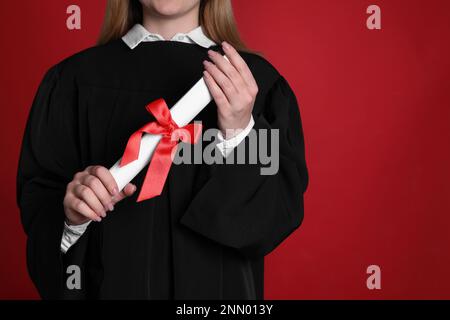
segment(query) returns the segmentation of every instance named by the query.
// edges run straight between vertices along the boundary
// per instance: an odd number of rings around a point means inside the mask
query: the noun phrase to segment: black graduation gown
[[[260,174],[261,164],[189,164],[173,165],[161,196],[137,203],[137,193],[116,205],[114,210],[100,223],[92,222],[80,240],[63,255],[60,250],[64,219],[63,202],[66,186],[76,173],[91,165],[111,167],[122,154],[131,133],[153,119],[144,108],[147,103],[161,97],[171,106],[202,76],[202,61],[207,58],[207,50],[197,45],[166,41],[144,42],[131,51],[121,39],[85,50],[62,61],[47,72],[38,90],[32,106],[23,139],[17,178],[17,199],[27,240],[27,261],[29,273],[41,296],[48,299],[82,299],[87,298],[110,299],[263,299],[264,256],[270,252],[301,224],[303,217],[303,194],[307,187],[308,179],[300,114],[295,96],[285,79],[263,58],[254,54],[242,53],[258,84],[259,90],[253,112],[256,129],[280,129],[280,157],[278,174],[266,176]],[[81,267],[82,289],[68,290],[66,286],[67,268],[70,264]],[[212,101],[198,116],[205,128],[216,128],[217,106]],[[133,181],[139,188],[145,175],[146,168]],[[248,137],[242,143],[248,144]]]

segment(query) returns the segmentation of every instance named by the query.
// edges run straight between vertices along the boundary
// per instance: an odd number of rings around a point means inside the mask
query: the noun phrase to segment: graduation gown
[[[269,62],[255,54],[241,52],[256,79],[259,89],[253,111],[256,129],[279,130],[279,171],[274,175],[260,175],[261,164],[181,164],[172,166],[163,191],[159,197],[136,203],[137,193],[118,203],[101,223],[92,222],[82,237],[64,255],[60,250],[64,219],[63,201],[67,185],[76,173],[91,165],[100,165],[110,168],[122,155],[129,136],[147,122],[154,120],[145,109],[146,104],[158,98],[164,98],[170,107],[202,77],[202,61],[207,59],[207,49],[197,45],[166,41],[144,42],[132,51],[120,39],[104,45],[87,49],[68,58],[51,68],[44,77],[33,102],[23,138],[17,177],[17,202],[20,208],[23,226],[27,236],[27,263],[30,276],[42,297],[46,299],[263,299],[264,257],[301,225],[303,218],[303,194],[307,187],[308,179],[300,114],[295,95],[286,81]],[[194,120],[201,120],[205,129],[217,127],[217,107],[212,101]],[[70,264],[81,268],[82,289],[69,290],[66,284]],[[139,189],[145,175],[146,168],[133,181]],[[249,144],[248,136],[242,143]],[[210,48],[220,51],[220,46]]]

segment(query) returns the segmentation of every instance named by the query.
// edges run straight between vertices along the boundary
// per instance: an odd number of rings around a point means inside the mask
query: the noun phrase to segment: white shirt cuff
[[[220,141],[217,145],[218,148],[224,157],[227,157],[235,147],[239,145],[245,138],[250,132],[253,127],[255,122],[254,121],[253,116],[251,116],[250,120],[246,128],[242,129],[238,129],[234,131],[238,134],[234,134],[231,138],[227,139],[224,138],[222,133],[219,129],[219,131],[217,135],[219,141]]]
[[[86,223],[78,225],[68,225],[65,221],[64,224],[64,228],[61,243],[61,252],[66,253],[72,245],[76,243],[81,236],[83,235],[91,221],[86,222]]]

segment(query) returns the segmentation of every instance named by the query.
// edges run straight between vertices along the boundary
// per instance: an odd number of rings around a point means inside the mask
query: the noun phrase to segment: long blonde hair
[[[238,32],[231,4],[231,0],[200,0],[199,21],[205,33],[210,39],[219,44],[223,41],[227,41],[238,50],[246,51],[250,51],[241,39]],[[98,44],[103,44],[121,37],[136,23],[142,23],[143,12],[142,5],[138,0],[108,0],[107,4],[105,17],[98,42]]]

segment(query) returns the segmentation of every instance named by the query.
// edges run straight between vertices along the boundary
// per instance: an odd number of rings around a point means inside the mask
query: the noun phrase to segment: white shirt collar
[[[164,41],[165,39],[160,35],[156,33],[152,33],[148,31],[145,27],[140,24],[136,24],[121,38],[132,50],[142,42],[151,41]],[[187,43],[195,43],[205,48],[208,48],[216,44],[205,35],[203,31],[201,25],[188,33],[178,33],[171,38],[170,41],[177,41]]]

